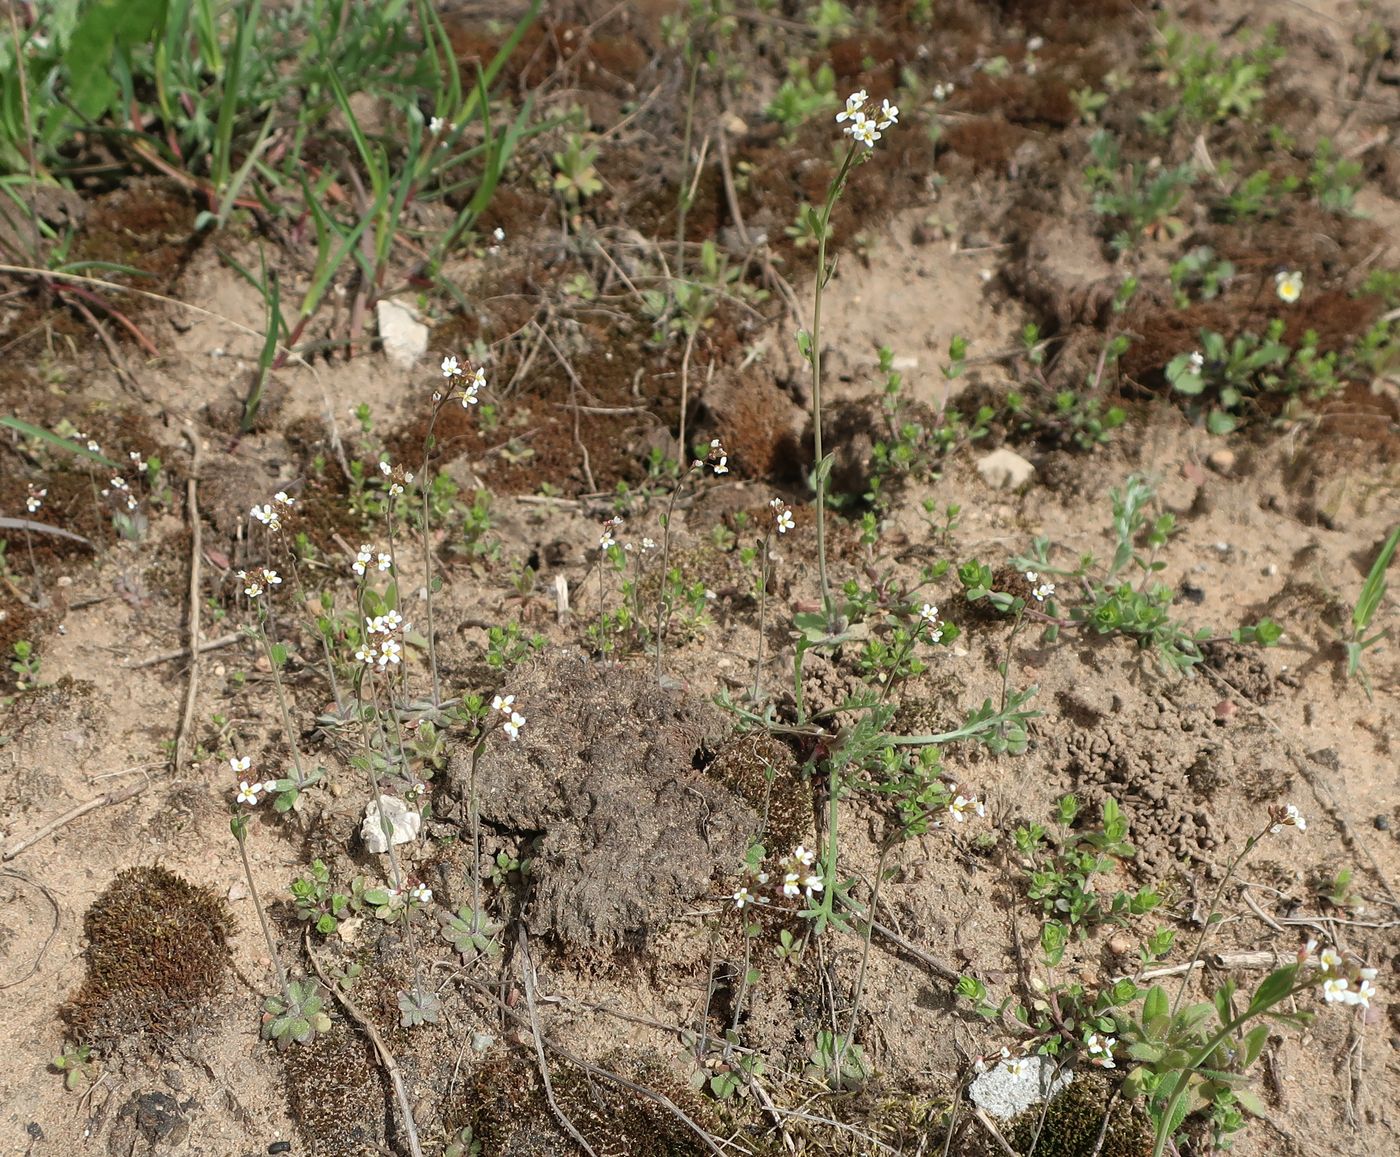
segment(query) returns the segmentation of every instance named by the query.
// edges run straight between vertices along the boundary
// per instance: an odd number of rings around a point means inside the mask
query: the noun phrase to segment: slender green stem
[[[831,272],[827,264],[827,236],[831,214],[855,159],[857,146],[853,143],[848,150],[838,174],[829,187],[826,200],[819,219],[817,277],[814,294],[813,322],[810,335],[809,357],[813,378],[812,397],[816,478],[817,549],[823,614],[830,622],[832,610],[827,562],[825,529],[826,471],[823,464],[824,453],[822,421],[821,324],[823,291]]]
[[[258,623],[258,635],[268,662],[275,690],[276,697],[294,765],[297,771],[299,782],[304,782],[305,774],[281,679],[280,669],[273,652],[265,627],[264,617],[260,615]]]
[[[762,679],[766,603],[766,588],[769,571],[770,547],[773,530],[770,526],[763,539],[760,570],[760,582],[758,594],[758,636],[753,699],[754,704],[760,703]]]
[[[246,849],[246,817],[238,816],[232,826],[238,845],[246,880],[277,977],[280,990],[287,1002],[291,1003],[287,978],[280,960],[275,940],[273,938],[255,882]]]
[[[445,393],[443,398],[434,406],[424,444],[424,454],[418,480],[422,499],[422,537],[425,580],[425,630],[432,685],[432,701],[434,709],[441,705],[441,685],[436,653],[433,600],[433,561],[431,545],[429,466],[429,458],[433,442],[433,432],[437,418],[448,397]]]

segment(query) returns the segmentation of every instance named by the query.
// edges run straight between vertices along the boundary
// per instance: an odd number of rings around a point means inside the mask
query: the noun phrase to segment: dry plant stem
[[[681,392],[678,431],[678,461],[683,468],[689,458],[686,440],[686,429],[688,413],[689,373],[690,361],[698,329],[692,328],[688,335],[682,358],[681,369]]]
[[[32,549],[32,538],[27,525],[24,530],[25,543],[31,567],[31,573],[35,584],[33,596],[34,605],[42,606],[44,602],[43,585],[42,576]]]
[[[49,888],[20,871],[7,868],[0,870],[0,875],[7,876],[24,882],[39,891],[45,898],[51,909],[53,922],[49,933],[30,967],[29,971],[14,980],[0,984],[0,991],[15,987],[23,983],[36,973],[53,940],[57,933],[61,921],[59,904]]]
[[[663,531],[662,552],[656,621],[655,656],[654,675],[659,683],[662,676],[664,633],[668,625],[669,600],[667,592],[667,582],[672,532],[672,519],[678,499],[691,470],[684,470],[669,498],[667,510],[662,523]],[[685,462],[685,449],[682,441],[681,454],[682,467]],[[681,414],[684,423],[684,407]]]
[[[158,653],[143,660],[121,664],[125,669],[141,669],[178,659],[183,659],[192,656],[189,647],[180,647]],[[201,641],[198,649],[201,654],[210,651],[223,648],[239,641],[245,637],[242,632],[233,632],[213,639]]]
[[[325,988],[334,994],[338,1001],[370,1040],[380,1061],[390,1078],[403,1122],[411,1157],[423,1157],[411,1105],[399,1066],[372,1022],[359,1009],[342,989],[328,980],[311,948],[308,925],[303,931],[304,949],[313,969]]]
[[[174,765],[177,772],[185,765],[199,680],[200,632],[200,594],[202,555],[202,523],[199,510],[197,490],[201,448],[198,435],[186,431],[191,447],[190,475],[187,481],[187,510],[191,531],[191,553],[188,609],[189,653],[191,657],[183,708],[176,734]]]
[[[29,836],[22,839],[0,854],[0,861],[8,862],[49,835],[84,815],[99,808],[122,803],[138,795],[149,786],[150,780],[121,789],[115,790],[71,808],[55,819],[50,821]]]
[[[538,1065],[547,1101],[556,1119],[580,1147],[591,1157],[597,1157],[595,1151],[559,1105],[554,1095],[534,998],[533,967],[530,959],[526,932],[523,926],[519,930],[518,941],[521,960],[521,969],[530,1025],[533,1035]]]

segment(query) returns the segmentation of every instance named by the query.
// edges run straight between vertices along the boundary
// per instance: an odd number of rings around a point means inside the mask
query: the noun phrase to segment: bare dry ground
[[[1393,637],[1365,652],[1371,693],[1347,674],[1343,645],[1360,588],[1400,514],[1400,389],[1394,347],[1319,400],[1259,394],[1230,435],[1207,432],[1209,401],[1173,392],[1164,373],[1202,330],[1257,334],[1278,317],[1284,343],[1348,352],[1398,303],[1360,290],[1372,272],[1400,269],[1400,68],[1396,12],[1352,4],[1168,4],[1162,18],[1230,55],[1275,21],[1284,55],[1255,114],[1149,136],[1140,118],[1174,98],[1154,55],[1165,24],[1127,2],[962,3],[886,4],[823,44],[800,30],[808,5],[739,13],[731,75],[703,87],[695,128],[697,171],[679,169],[687,69],[661,32],[666,5],[555,5],[534,24],[501,81],[509,95],[537,94],[541,119],[580,106],[600,190],[572,206],[551,185],[551,157],[574,131],[556,127],[521,152],[480,226],[443,271],[457,294],[425,293],[430,354],[413,369],[396,368],[368,338],[281,366],[254,431],[238,434],[240,399],[261,346],[262,302],[225,258],[257,263],[257,221],[196,233],[197,199],[173,180],[150,174],[80,196],[77,258],[137,263],[160,292],[209,312],[145,302],[131,316],[157,354],[113,325],[100,342],[88,321],[19,278],[4,299],[0,413],[163,464],[121,538],[92,466],[10,429],[0,449],[2,513],[21,517],[26,484],[47,489],[39,518],[93,544],[7,530],[0,649],[35,644],[38,679],[7,670],[0,724],[0,1152],[211,1154],[411,1152],[384,1055],[393,1055],[426,1154],[470,1130],[484,1157],[582,1152],[571,1128],[597,1153],[1151,1153],[1150,1132],[1112,1084],[1133,1062],[1099,1070],[1074,1048],[1081,1089],[1044,1130],[979,1122],[965,1096],[977,1059],[1046,1043],[1074,985],[1094,994],[1121,977],[1204,1001],[1232,976],[1244,994],[1314,940],[1378,971],[1369,1008],[1297,997],[1312,1023],[1274,1025],[1250,1074],[1263,1114],[1230,1139],[1240,1155],[1400,1152],[1400,649]],[[316,623],[322,591],[357,629],[355,548],[385,541],[379,460],[422,474],[439,359],[454,354],[488,369],[490,413],[451,404],[437,417],[427,475],[446,479],[432,527],[436,656],[445,695],[512,695],[525,720],[519,740],[406,709],[407,770],[423,781],[421,838],[398,848],[405,877],[433,890],[411,925],[363,914],[327,937],[297,919],[288,886],[320,859],[338,888],[390,878],[360,832],[368,795],[358,729],[345,726],[330,681]],[[891,735],[953,732],[984,703],[1033,687],[1024,751],[947,743],[940,781],[986,806],[903,839],[875,765],[852,765],[839,806],[840,878],[875,920],[804,940],[803,902],[736,908],[752,843],[779,860],[830,835],[829,767],[863,714],[842,704],[873,688],[871,642],[893,645],[926,601],[958,632],[893,687]],[[866,629],[806,658],[803,711],[793,695],[794,618],[818,600],[809,371],[794,338],[810,321],[814,252],[784,228],[827,189],[840,142],[827,110],[787,134],[764,113],[798,50],[846,91],[898,97],[904,113],[837,205],[822,332],[834,490],[847,501],[827,522],[833,586],[862,592]],[[1112,498],[1139,474],[1176,528],[1150,555],[1176,620],[1213,638],[1181,673],[1125,634],[1051,625],[1014,559],[1047,540],[1052,569],[1114,554]],[[1155,888],[1157,910],[1094,924],[1047,970],[1018,829],[1038,822],[1071,850],[1114,801],[1134,850],[1095,879],[1100,897]],[[1117,259],[1084,182],[1091,134],[1108,127],[1148,174],[1192,159],[1204,176]],[[285,813],[235,804],[234,756],[276,779],[291,758],[274,681],[238,571],[267,564],[289,576],[267,628],[288,652],[282,676],[299,753],[327,774]],[[287,969],[330,986],[330,1031],[280,1053],[258,1031],[274,975],[229,819],[246,813],[251,871]],[[645,294],[667,286],[680,182],[695,182],[684,230],[689,270],[724,261],[705,324],[664,334]],[[419,633],[402,666],[406,703],[430,696],[422,542],[397,526],[398,603]],[[1359,166],[1354,214],[1320,207],[1307,161],[1324,135]],[[1217,210],[1250,156],[1300,190],[1236,220]],[[724,442],[730,472],[677,486],[652,455],[674,454],[684,399],[687,443]],[[1220,294],[1174,301],[1170,266],[1203,245],[1234,266]],[[966,599],[957,568],[976,558],[1029,610],[1025,619]],[[1041,1032],[955,996],[958,976],[978,978],[994,1003],[1048,1001]],[[464,61],[485,53],[500,32],[471,8],[444,16]],[[834,1090],[816,1053],[832,1031],[858,1045],[863,1064]],[[416,973],[443,1004],[437,1024],[403,1028],[399,997]],[[66,1043],[99,1045],[97,1067],[70,1092],[48,1064]],[[655,540],[681,575],[658,669],[652,632],[663,572]],[[776,497],[793,508],[765,584],[753,559]],[[1005,447],[1036,467],[1022,486],[994,486],[977,463]],[[453,913],[476,904],[489,919],[481,950],[451,938]],[[297,499],[277,537],[248,517],[281,488]],[[765,737],[715,699],[745,704],[758,681],[773,727]],[[1268,618],[1283,629],[1277,646],[1230,640],[1230,631]],[[1166,959],[1143,964],[1138,949],[1159,925],[1178,933]],[[309,276],[305,252],[271,244],[289,285]],[[616,514],[624,568],[600,560],[602,523]],[[220,644],[189,663],[191,570],[201,635]],[[346,313],[325,308],[305,338],[343,337]],[[1056,802],[1072,791],[1082,807],[1073,829],[1055,830]],[[1181,1154],[1211,1150],[1208,1120],[1184,1129]],[[1268,834],[1271,810],[1291,803],[1308,823]],[[1302,298],[1280,302],[1274,273],[1298,269]],[[893,417],[880,346],[904,377]],[[969,342],[964,373],[943,374],[954,336]],[[1396,627],[1394,594],[1383,598],[1368,633]],[[1033,322],[1048,356],[1034,366],[1019,339]],[[881,464],[907,423],[908,469]],[[1099,355],[1116,332],[1133,340],[1105,373]],[[1202,968],[1187,967],[1220,894]],[[1124,311],[1110,303],[1128,273],[1141,285]],[[1090,118],[1077,92],[1109,94]],[[1268,833],[1228,878],[1248,836]],[[1062,608],[1084,584],[1060,577]]]

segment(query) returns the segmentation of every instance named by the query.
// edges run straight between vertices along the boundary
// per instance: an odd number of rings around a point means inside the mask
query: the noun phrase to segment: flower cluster
[[[139,504],[137,499],[131,492],[129,485],[122,476],[116,475],[109,481],[109,486],[100,491],[101,496],[105,498],[110,496],[118,498],[124,502],[128,510],[135,510]]]
[[[1363,967],[1353,958],[1344,958],[1336,949],[1329,947],[1318,953],[1318,973],[1323,977],[1322,989],[1324,1000],[1329,1003],[1339,1003],[1367,1009],[1378,994],[1374,982],[1378,973],[1375,968]],[[1310,958],[1317,947],[1316,940],[1309,940],[1299,954],[1300,962]]]
[[[403,645],[400,638],[412,627],[410,623],[405,622],[397,610],[391,609],[383,614],[366,618],[366,636],[360,643],[355,652],[355,659],[366,666],[376,665],[382,670],[399,665],[403,658]]]
[[[264,793],[274,793],[278,787],[278,780],[268,780],[264,781],[250,780],[246,776],[239,780],[235,801],[240,804],[257,805]],[[251,759],[247,756],[229,758],[229,764],[235,775],[243,776],[251,767]]]
[[[526,722],[526,718],[514,708],[515,697],[511,695],[503,696],[498,694],[493,697],[491,706],[493,711],[497,712],[506,718],[502,726],[502,730],[511,742],[518,740],[521,729]]]
[[[361,544],[355,561],[352,565],[352,569],[356,576],[363,577],[372,564],[379,572],[387,572],[392,565],[392,557],[386,552],[376,552],[371,544]]]
[[[701,469],[706,465],[710,465],[715,475],[722,475],[728,473],[727,454],[719,437],[711,440],[709,451],[704,459],[697,459],[694,463],[694,469]]]
[[[775,498],[770,501],[770,507],[773,513],[775,528],[780,535],[795,528],[795,523],[791,508],[779,498]]]
[[[411,485],[414,480],[414,473],[406,470],[401,466],[392,466],[386,461],[380,461],[378,467],[381,474],[389,480],[388,491],[391,496],[396,496],[404,493],[405,485]]]
[[[1304,832],[1308,829],[1306,821],[1295,804],[1290,804],[1284,805],[1272,805],[1269,810],[1270,817],[1273,822],[1269,830],[1271,834],[1278,834],[1285,827],[1295,827],[1299,832]]]
[[[927,627],[927,634],[930,642],[937,643],[941,641],[944,633],[943,625],[938,618],[939,611],[937,606],[926,602],[921,608],[919,613],[921,622]]]
[[[768,871],[750,866],[752,882],[758,889],[772,884],[777,895],[786,901],[804,897],[809,902],[824,889],[823,878],[816,869],[816,853],[799,844],[793,852],[782,860],[776,877]],[[736,908],[742,910],[753,904],[770,904],[773,898],[742,884],[731,896]]]
[[[479,403],[479,392],[487,386],[484,368],[478,367],[468,376],[455,356],[444,357],[441,366],[443,377],[454,383],[454,388],[460,387],[461,393],[458,397],[464,409]]]
[[[1117,1043],[1114,1037],[1101,1038],[1097,1033],[1091,1033],[1085,1041],[1089,1062],[1101,1068],[1110,1069],[1116,1068],[1112,1052],[1113,1046]]]
[[[1051,582],[1041,582],[1039,573],[1029,569],[1024,576],[1027,582],[1032,584],[1032,595],[1037,601],[1042,603],[1053,596],[1055,592],[1055,584]]]
[[[877,110],[870,104],[868,93],[863,89],[851,94],[847,99],[844,108],[836,117],[837,123],[847,122],[843,131],[856,141],[873,149],[875,142],[881,138],[883,131],[898,122],[899,109],[886,98]]]
[[[1281,270],[1275,274],[1276,293],[1280,300],[1288,304],[1294,303],[1300,298],[1303,287],[1303,279],[1301,271],[1296,270],[1290,271]]]
[[[950,792],[954,798],[948,806],[948,812],[951,819],[958,824],[964,822],[969,814],[974,814],[980,818],[985,817],[985,804],[974,796],[966,796],[958,793],[958,785],[954,785]]]
[[[616,544],[615,532],[623,523],[623,519],[619,516],[614,516],[602,522],[602,531],[599,541],[599,551],[607,551]]]
[[[282,584],[282,579],[276,570],[264,567],[251,571],[239,570],[235,572],[236,577],[244,584],[244,594],[251,599],[255,599],[261,596],[265,590],[270,592],[274,588]]]
[[[296,501],[284,491],[277,491],[271,503],[251,506],[250,516],[273,532],[281,531],[283,516],[289,513]]]
[[[31,514],[37,513],[42,505],[43,500],[47,495],[47,488],[37,488],[32,484],[28,484],[25,505],[27,512]]]

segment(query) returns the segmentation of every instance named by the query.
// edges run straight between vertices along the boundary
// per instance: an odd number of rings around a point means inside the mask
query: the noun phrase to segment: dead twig
[[[49,835],[84,815],[103,807],[123,803],[139,794],[152,782],[148,779],[141,783],[110,792],[72,808],[0,854],[0,861],[8,862]]]
[[[40,963],[47,952],[60,926],[60,907],[52,893],[46,886],[14,868],[0,869],[0,874],[20,880],[41,892],[51,907],[53,923],[49,933],[30,967],[29,971],[17,979],[0,984],[0,990],[16,987],[37,973]]]
[[[126,669],[141,669],[174,660],[190,657],[190,650],[187,645],[158,653],[143,660],[121,664]],[[246,637],[242,632],[235,632],[199,643],[199,651],[202,653],[228,646]]]

